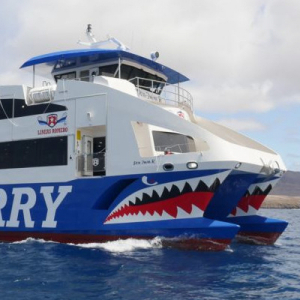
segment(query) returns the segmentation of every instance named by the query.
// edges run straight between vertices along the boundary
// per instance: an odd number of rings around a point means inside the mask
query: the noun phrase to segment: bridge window
[[[58,60],[54,68],[54,69],[58,69],[74,66],[76,65],[76,59],[61,59],[63,60]]]
[[[89,82],[90,78],[89,74],[89,70],[84,70],[80,72],[80,76],[79,76],[81,81],[85,81]]]
[[[110,65],[99,67],[99,75],[111,77],[115,77],[117,74],[117,72],[118,64],[112,64],[114,65]]]
[[[137,86],[137,85],[141,88],[148,90],[162,91],[164,79],[156,75],[150,73],[140,68],[124,64],[121,64],[121,78],[127,80],[131,80],[136,79],[131,82]],[[113,77],[119,77],[118,63],[110,65],[99,67],[99,75]]]
[[[75,72],[70,72],[62,74],[56,75],[54,76],[56,83],[59,80],[71,80],[76,78],[76,72],[74,71]]]

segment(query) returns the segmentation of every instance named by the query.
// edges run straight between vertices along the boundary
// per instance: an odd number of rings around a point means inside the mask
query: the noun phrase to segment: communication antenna
[[[103,46],[107,44],[112,43],[116,45],[118,50],[128,51],[129,49],[127,46],[117,39],[113,37],[107,36],[107,40],[101,41],[97,41],[95,37],[92,32],[92,25],[88,23],[86,31],[86,35],[89,41],[90,42],[83,42],[79,40],[77,43],[81,45],[88,46],[91,48],[97,48]]]

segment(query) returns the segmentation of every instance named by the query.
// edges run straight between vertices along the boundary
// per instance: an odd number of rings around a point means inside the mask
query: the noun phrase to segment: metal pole
[[[35,86],[35,65],[33,65],[33,89]]]

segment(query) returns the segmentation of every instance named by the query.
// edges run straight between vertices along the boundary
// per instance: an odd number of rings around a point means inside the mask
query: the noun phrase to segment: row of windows
[[[50,166],[67,165],[67,153],[68,145],[66,136],[62,137],[58,137],[29,140],[19,141],[15,141],[0,143],[0,169],[23,168],[35,167]]]
[[[70,58],[68,59],[64,59],[58,60],[54,68],[54,70],[71,67],[76,67],[74,66],[78,65],[78,62],[76,58]],[[79,64],[83,64],[88,63],[88,62],[93,63],[98,62],[102,60],[100,56],[100,54],[92,54],[92,55],[80,57],[80,61]]]
[[[58,60],[55,66],[54,65],[54,70],[58,70],[60,69],[72,67],[79,66],[82,64],[91,63],[93,64],[97,62],[101,62],[103,59],[101,55],[99,54],[91,54],[93,55],[86,56],[82,56],[79,61],[75,58],[64,59]]]
[[[44,104],[34,105],[28,106],[23,99],[0,99],[0,119],[23,117],[28,116],[54,112],[63,111],[67,110],[68,109],[64,106],[55,104]]]
[[[152,89],[161,90],[163,86],[161,86],[164,81],[162,78],[135,67],[123,64],[121,66],[121,78],[127,80],[135,78],[144,78],[139,80],[138,84],[142,88],[148,90]],[[111,64],[113,65],[102,66],[98,68],[99,75],[113,77],[119,78],[118,64]],[[76,72],[74,71],[69,72],[57,75],[54,76],[55,80],[56,81],[60,79],[70,80],[76,78]],[[85,70],[80,72],[80,79],[84,81],[89,81],[89,70]],[[137,81],[132,83],[137,84]]]
[[[135,78],[140,78],[138,83],[140,87],[144,88],[144,89],[148,90],[151,88],[157,89],[161,84],[162,83],[159,83],[164,81],[162,78],[135,67],[123,64],[121,66],[121,78],[127,80],[129,80]],[[109,76],[114,77],[119,77],[119,74],[117,70],[118,66],[117,64],[113,64],[115,65],[104,66],[99,68],[99,75]],[[137,84],[137,81],[132,83]],[[147,79],[145,80],[142,79]]]

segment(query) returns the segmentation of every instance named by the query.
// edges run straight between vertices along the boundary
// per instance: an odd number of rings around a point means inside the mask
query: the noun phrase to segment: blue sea
[[[18,243],[0,243],[1,267],[0,286],[1,292],[0,299],[49,299],[53,300],[64,299],[125,299],[136,300],[157,299],[161,300],[204,299],[300,299],[300,210],[283,210],[263,209],[261,215],[283,219],[289,221],[289,226],[274,246],[261,246],[245,245],[234,242],[225,252],[196,252],[162,248],[158,238],[151,241],[132,239],[101,244],[76,245],[68,245],[29,239]]]

